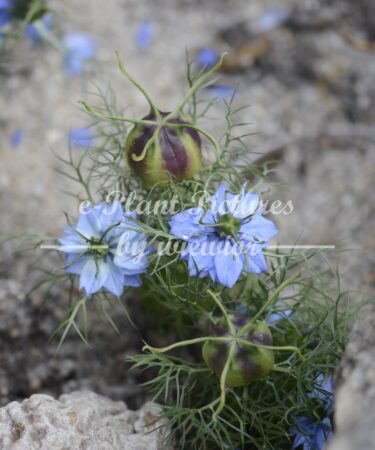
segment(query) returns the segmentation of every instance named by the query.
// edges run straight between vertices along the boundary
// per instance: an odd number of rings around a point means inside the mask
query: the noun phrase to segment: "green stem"
[[[223,53],[218,61],[211,69],[204,73],[201,77],[196,80],[187,93],[178,107],[167,116],[166,121],[173,117],[177,116],[181,113],[183,108],[190,99],[202,86],[208,79],[221,65],[224,57],[225,57],[226,53]]]
[[[214,414],[214,417],[217,417],[223,409],[225,405],[226,393],[226,380],[230,365],[232,361],[236,345],[237,344],[233,341],[230,345],[227,359],[220,377],[220,401],[218,406]]]
[[[275,364],[272,369],[272,371],[283,373],[291,374],[289,373],[291,373],[291,369],[289,368],[285,368],[279,367],[279,366]]]
[[[55,36],[51,32],[51,31],[46,28],[41,20],[36,20],[33,24],[36,29],[41,37],[52,46],[57,49],[60,53],[64,54],[67,53],[67,50]]]
[[[294,283],[296,279],[301,275],[299,274],[298,274],[293,277],[292,277],[285,281],[277,288],[269,299],[260,309],[254,317],[237,332],[236,336],[239,337],[243,335],[250,329],[253,324],[263,313],[270,306],[277,300],[279,296],[283,289],[284,289],[289,285]]]
[[[132,77],[126,69],[121,59],[118,51],[115,51],[118,65],[120,70],[123,74],[133,85],[137,87],[142,94],[143,94],[149,105],[152,111],[155,115],[157,119],[160,119],[161,117],[159,110],[158,110],[145,89]]]
[[[300,349],[296,347],[292,346],[278,346],[266,345],[254,343],[245,339],[237,338],[236,341],[240,344],[246,346],[262,348],[271,350],[282,351],[290,351],[298,353],[298,354],[303,360],[305,359]]]
[[[137,162],[142,161],[145,157],[149,149],[153,144],[156,140],[159,134],[160,130],[160,128],[157,128],[150,139],[147,142],[145,146],[140,155],[137,156],[135,153],[132,153],[131,156],[132,160]]]
[[[220,145],[213,135],[201,128],[193,124],[186,123],[182,124],[180,124],[172,123],[168,122],[168,118],[167,116],[165,126],[171,127],[174,128],[189,128],[193,129],[207,138],[212,144],[215,149],[215,151],[217,155],[217,158],[220,162],[221,156],[221,149]]]
[[[189,340],[181,341],[177,343],[172,344],[166,347],[161,348],[157,348],[149,346],[150,345],[145,345],[142,350],[145,351],[145,350],[149,350],[153,351],[157,353],[165,353],[171,350],[176,348],[195,344],[209,341],[218,342],[224,342],[228,341],[228,338],[212,337],[199,337],[201,338],[197,338]]]
[[[235,328],[224,306],[216,295],[215,293],[210,290],[207,290],[208,294],[210,295],[217,305],[223,314],[229,330],[234,336],[235,333]]]
[[[127,122],[131,123],[135,125],[149,125],[154,126],[156,122],[149,120],[141,120],[123,116],[115,116],[101,113],[88,104],[84,101],[80,100],[82,101],[77,102],[80,103],[85,109],[85,110],[94,116],[103,119],[107,119],[111,120]]]

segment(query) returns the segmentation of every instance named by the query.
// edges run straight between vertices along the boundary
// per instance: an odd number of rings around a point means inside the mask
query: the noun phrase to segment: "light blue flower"
[[[230,98],[234,95],[236,90],[234,87],[226,85],[220,85],[216,84],[208,87],[209,90],[211,94],[212,95],[216,98],[220,100],[225,100]]]
[[[24,136],[24,132],[22,130],[18,129],[11,134],[10,139],[10,144],[13,149],[18,148],[21,144],[23,140]]]
[[[286,23],[291,16],[291,12],[289,10],[281,9],[272,9],[264,12],[257,21],[254,26],[254,31],[260,33],[269,31],[279,27]]]
[[[122,293],[125,286],[131,286],[136,287],[141,285],[140,275],[146,271],[148,263],[147,255],[148,250],[146,237],[140,232],[135,221],[136,213],[124,213],[121,203],[106,204],[102,202],[93,207],[87,207],[81,213],[77,223],[73,226],[65,229],[66,236],[59,239],[61,245],[60,250],[66,254],[66,272],[80,276],[80,289],[84,289],[88,296],[102,289],[106,290],[119,297]]]
[[[94,57],[96,50],[96,44],[92,37],[86,33],[76,32],[71,32],[64,35],[62,42],[66,50],[66,53],[64,57],[64,66],[66,71],[71,75],[78,75],[83,72],[86,62]]]
[[[237,281],[243,272],[259,273],[268,270],[263,252],[268,240],[278,232],[275,226],[270,220],[263,218],[259,195],[246,192],[246,185],[244,185],[240,193],[236,194],[231,193],[225,184],[221,184],[216,193],[210,197],[210,204],[208,210],[199,207],[186,210],[174,215],[170,220],[170,233],[186,242],[186,246],[182,253],[182,258],[187,261],[190,275],[202,277],[210,276],[213,281],[231,288]]]
[[[84,148],[88,148],[92,146],[93,138],[92,130],[89,128],[85,127],[83,128],[74,128],[70,131],[69,138],[70,145]]]
[[[280,309],[270,314],[266,321],[268,325],[273,325],[275,324],[282,319],[290,317],[292,315],[293,311],[292,309]],[[246,305],[242,304],[237,304],[236,307],[236,312],[241,315],[245,316],[249,316],[250,312],[248,307]]]
[[[283,309],[285,310],[276,311],[270,314],[267,320],[267,323],[271,325],[272,325],[285,318],[288,318],[293,312],[293,310],[291,309]]]
[[[331,420],[327,417],[324,418],[321,423],[315,423],[305,416],[297,418],[298,428],[293,428],[292,431],[295,436],[292,446],[292,449],[315,450],[323,450],[326,448],[326,444],[331,438],[333,434]]]
[[[328,416],[332,407],[333,401],[333,390],[332,377],[326,377],[321,373],[316,380],[316,387],[312,392],[308,393],[308,397],[312,399],[315,398],[323,401],[323,412],[328,415],[318,422],[305,416],[296,417],[296,426],[291,429],[291,433],[295,435],[292,447],[292,450],[296,449],[309,450],[323,450],[326,448],[326,444],[331,438],[333,434],[331,420]]]
[[[11,0],[0,0],[0,41],[4,38],[4,34],[2,32],[1,34],[1,29],[7,25],[13,18],[12,10],[13,6],[13,1]]]
[[[31,39],[34,44],[39,44],[42,38],[42,37],[39,31],[34,22],[28,24],[25,31],[25,35],[30,39]],[[49,13],[50,14],[45,14],[37,21],[45,30],[49,31],[52,29],[53,21],[53,14]]]
[[[12,0],[0,0],[0,26],[4,25],[9,22],[12,18],[12,14],[13,2]]]
[[[326,377],[320,373],[316,379],[316,386],[314,390],[308,394],[308,398],[317,398],[321,399],[324,403],[324,409],[326,412],[330,410],[333,404],[333,383],[332,376]]]
[[[195,58],[197,67],[200,69],[209,69],[213,67],[218,61],[220,58],[220,53],[215,50],[211,48],[206,47],[199,50],[198,51]]]
[[[154,33],[154,29],[153,25],[150,21],[146,21],[139,25],[136,35],[136,43],[139,50],[143,51],[147,49],[150,45],[153,39]]]

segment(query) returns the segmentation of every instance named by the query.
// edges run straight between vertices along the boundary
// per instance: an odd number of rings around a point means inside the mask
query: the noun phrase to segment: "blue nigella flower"
[[[11,0],[0,0],[0,30],[6,25],[13,19],[12,11],[13,5],[13,1]],[[0,31],[0,42],[4,37],[4,33],[3,35]]]
[[[196,58],[195,57],[197,67],[200,69],[209,69],[211,68],[217,63],[220,58],[220,53],[213,49],[206,47],[208,48],[203,48],[197,51]]]
[[[234,94],[236,90],[234,87],[226,85],[216,85],[218,84],[210,86],[208,88],[211,94],[216,98],[220,100],[225,100],[231,98]]]
[[[265,12],[258,20],[254,26],[256,32],[266,32],[281,26],[289,19],[291,15],[290,11],[283,9],[272,9]]]
[[[139,50],[143,51],[147,49],[150,45],[153,39],[154,33],[154,29],[153,24],[149,21],[144,21],[138,28],[136,35],[136,43]]]
[[[66,53],[64,57],[64,66],[66,71],[71,75],[78,75],[82,73],[85,66],[85,62],[93,58],[96,52],[96,44],[92,37],[86,33],[76,32],[71,32],[64,35],[62,42],[66,50]]]
[[[17,130],[13,132],[10,137],[10,144],[12,148],[16,148],[20,146],[22,142],[24,136],[24,132],[21,130]]]
[[[267,320],[267,323],[271,325],[275,324],[276,323],[280,320],[284,318],[288,318],[293,312],[293,310],[291,309],[286,309],[282,310],[271,313]]]
[[[66,254],[66,272],[80,276],[80,289],[84,289],[89,296],[103,288],[117,296],[121,295],[125,286],[131,286],[136,287],[141,285],[140,275],[146,271],[148,263],[147,256],[148,250],[146,237],[140,232],[135,221],[136,213],[124,213],[121,203],[106,204],[102,202],[93,207],[88,207],[81,213],[77,223],[73,226],[65,229],[66,236],[59,238],[60,250]]]
[[[324,400],[324,408],[325,412],[329,411],[333,404],[333,383],[332,376],[326,377],[320,373],[316,379],[316,388],[310,393],[308,395],[309,398],[318,398]]]
[[[34,22],[28,24],[25,31],[25,35],[36,44],[40,43],[42,37],[39,31]],[[49,31],[52,29],[53,21],[53,14],[49,13],[50,14],[45,14],[37,21],[45,30]]]
[[[293,312],[293,310],[291,309],[284,309],[282,310],[278,310],[270,314],[266,322],[270,325],[274,325],[275,324],[279,321],[284,318],[288,318]],[[239,304],[237,305],[236,306],[236,312],[241,315],[245,316],[249,316],[249,310],[247,306],[243,304]]]
[[[216,193],[210,197],[210,204],[207,212],[201,207],[185,210],[173,216],[169,221],[171,234],[185,241],[186,245],[182,253],[182,258],[187,261],[190,275],[202,277],[209,275],[214,282],[218,282],[228,287],[232,287],[244,271],[258,273],[266,271],[267,267],[263,251],[269,239],[277,233],[277,229],[273,223],[262,216],[262,208],[259,195],[246,192],[244,185],[240,193],[236,194],[231,193],[225,184],[221,184]]]
[[[297,428],[291,429],[295,436],[292,447],[292,450],[300,448],[304,450],[325,450],[327,441],[333,436],[331,420],[327,417],[323,419],[321,423],[318,424],[313,422],[308,417],[297,417],[298,430]]]
[[[74,128],[70,131],[69,138],[70,145],[84,148],[88,148],[92,146],[93,138],[92,130],[89,128],[85,127],[83,128]]]
[[[323,374],[320,374],[316,380],[317,387],[313,391],[308,394],[308,398],[314,398],[321,399],[323,403],[323,412],[328,415],[319,422],[317,422],[305,416],[296,417],[296,425],[291,431],[295,436],[292,447],[292,449],[313,450],[324,450],[327,443],[333,435],[331,419],[328,416],[333,404],[333,390],[332,377],[325,378]]]

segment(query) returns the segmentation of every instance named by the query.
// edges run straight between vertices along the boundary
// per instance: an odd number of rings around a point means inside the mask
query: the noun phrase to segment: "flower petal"
[[[72,254],[83,253],[88,247],[87,242],[73,231],[72,229],[67,227],[64,231],[68,235],[57,239],[60,244],[59,251],[66,253],[74,253]]]
[[[97,213],[94,208],[90,208],[81,214],[75,227],[81,234],[88,238],[99,237],[101,233],[101,226]]]
[[[203,208],[192,208],[178,213],[171,218],[169,222],[170,228],[170,233],[175,236],[181,239],[186,240],[194,236],[198,236],[207,232],[206,228],[198,223],[204,218],[204,212]]]
[[[266,272],[267,270],[267,265],[266,260],[261,250],[257,253],[255,253],[252,251],[248,252],[247,255],[246,264],[245,262],[246,267],[246,271],[249,273],[257,273]]]
[[[66,256],[65,265],[66,265],[65,270],[68,273],[79,275],[82,271],[83,268],[90,258],[90,256],[84,255],[77,253],[71,253]]]
[[[244,257],[237,245],[230,244],[230,248],[225,248],[217,254],[214,258],[214,263],[218,281],[225,286],[231,288],[237,282],[240,277],[244,267]]]
[[[92,258],[90,258],[83,267],[80,278],[80,289],[85,289],[87,295],[90,296],[97,291],[102,288],[107,278],[109,271],[109,266],[103,261],[96,261]]]
[[[270,239],[277,234],[278,230],[273,222],[267,219],[262,216],[261,211],[248,221],[243,222],[240,229],[241,238],[244,239],[252,240],[255,238],[260,241],[266,242]]]
[[[124,285],[127,286],[134,287],[138,287],[142,285],[142,281],[140,276],[138,275],[125,275],[124,278]]]
[[[125,275],[130,275],[142,273],[146,270],[148,263],[147,255],[149,252],[147,245],[147,241],[143,238],[136,232],[136,237],[131,240],[125,242],[123,248],[120,242],[116,251],[113,259],[115,266],[120,267]]]
[[[120,297],[123,291],[124,287],[124,274],[114,265],[112,261],[108,261],[109,269],[108,275],[104,283],[104,287],[109,291],[115,295],[115,296]]]

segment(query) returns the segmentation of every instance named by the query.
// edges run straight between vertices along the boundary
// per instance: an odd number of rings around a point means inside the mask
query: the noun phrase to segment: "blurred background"
[[[340,254],[343,286],[373,292],[375,283],[374,187],[375,173],[375,3],[369,0],[250,0],[105,0],[47,1],[54,11],[47,41],[29,38],[19,40],[9,47],[0,77],[0,235],[20,233],[60,234],[65,222],[62,210],[76,215],[75,200],[60,191],[72,189],[68,179],[59,176],[54,169],[61,167],[55,155],[65,156],[70,141],[74,148],[95,145],[95,137],[81,130],[91,122],[80,110],[77,100],[83,99],[93,104],[94,82],[104,89],[111,84],[119,106],[135,114],[148,113],[143,97],[119,74],[113,51],[118,50],[129,71],[145,86],[160,109],[172,110],[186,88],[186,49],[198,65],[210,66],[224,50],[228,53],[216,84],[202,94],[227,100],[237,88],[236,107],[250,105],[239,113],[238,121],[251,123],[246,143],[256,163],[278,160],[272,179],[279,184],[269,198],[294,202],[293,214],[275,216],[280,232],[277,240],[282,244],[335,244],[353,251]],[[138,338],[134,334],[126,341],[113,341],[113,333],[98,323],[90,349],[73,339],[54,357],[55,344],[46,344],[46,338],[65,311],[63,301],[50,302],[42,316],[38,311],[41,301],[36,294],[25,298],[23,285],[27,282],[29,261],[21,257],[10,260],[6,246],[1,251],[0,330],[4,345],[0,350],[0,357],[6,358],[7,371],[0,362],[0,403],[38,391],[57,393],[84,386],[131,403],[139,392],[135,382],[122,368],[124,345],[129,349]],[[80,54],[79,61],[64,59],[58,49],[61,42]],[[221,120],[207,120],[205,125],[218,137],[224,132]],[[223,101],[212,110],[213,119],[223,112]],[[76,363],[78,350],[81,359],[79,368]],[[29,344],[30,332],[36,339]]]

